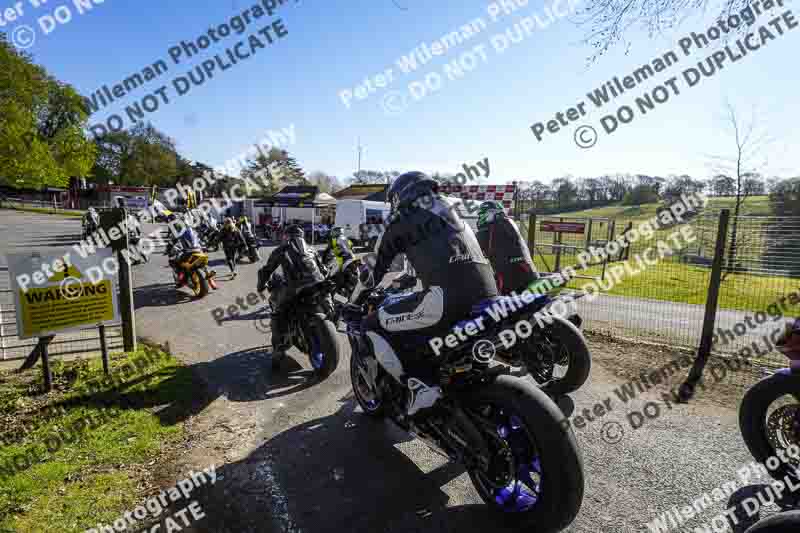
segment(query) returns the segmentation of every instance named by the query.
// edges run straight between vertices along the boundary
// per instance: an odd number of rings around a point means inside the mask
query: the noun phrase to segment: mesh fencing
[[[588,268],[581,269],[577,256],[591,246],[600,246],[631,228],[641,228],[642,223],[652,218],[652,213],[639,213],[608,219],[587,219],[545,216],[535,217],[536,228],[528,234],[533,217],[520,219],[519,224],[523,235],[528,235],[534,261],[540,272],[552,272],[573,266],[581,276],[568,283],[567,289],[581,289],[590,285],[600,288],[597,298],[580,298],[578,306],[587,331],[647,342],[697,349],[702,333],[720,222],[720,210],[706,210],[681,224],[659,228],[650,239],[640,237],[626,249],[610,255],[608,261],[591,261]],[[800,285],[800,217],[731,216],[727,228],[717,311],[714,324],[715,340],[712,350],[717,357],[728,358],[737,354],[751,359],[759,367],[785,366],[785,357],[774,349],[774,339],[784,326],[786,317],[800,316]],[[547,221],[583,222],[585,232],[555,234]],[[654,265],[643,259],[658,257]],[[659,241],[668,245],[669,251],[657,245]],[[742,382],[751,382],[743,376]]]

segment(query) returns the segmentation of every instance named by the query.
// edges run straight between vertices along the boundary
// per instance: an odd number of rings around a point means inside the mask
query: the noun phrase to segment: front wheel
[[[341,349],[338,340],[334,324],[329,320],[315,317],[306,331],[306,335],[309,349],[309,359],[315,371],[320,379],[325,379],[337,368],[341,355]]]
[[[578,390],[587,380],[591,370],[591,358],[588,346],[582,333],[571,321],[555,316],[552,323],[545,328],[536,339],[522,345],[522,349],[530,352],[522,356],[527,369],[535,380],[542,385],[542,390],[550,395],[564,395]]]
[[[796,395],[800,394],[800,375],[787,373],[777,373],[756,384],[745,393],[740,407],[739,424],[743,439],[750,452],[757,461],[766,465],[770,458],[784,456],[786,461],[780,461],[778,468],[767,468],[768,473],[776,480],[782,480],[787,476],[797,479],[796,468],[800,468],[800,407]]]
[[[548,396],[528,382],[511,376],[500,376],[492,383],[470,393],[468,409],[472,417],[480,420],[490,453],[488,464],[469,467],[468,472],[473,484],[484,502],[514,527],[535,530],[542,533],[560,531],[568,526],[578,514],[584,493],[584,478],[582,461],[573,432],[566,426],[564,414]]]

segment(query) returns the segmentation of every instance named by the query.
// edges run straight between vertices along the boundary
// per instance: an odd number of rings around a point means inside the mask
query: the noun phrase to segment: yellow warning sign
[[[88,324],[105,322],[114,319],[113,283],[109,280],[103,280],[95,284],[75,279],[75,283],[41,288],[31,288],[25,292],[20,289],[19,297],[22,329],[20,337],[41,336],[52,331]]]
[[[89,275],[114,256],[109,248],[99,249],[93,254],[76,255],[73,248],[39,250],[35,252],[6,254],[14,295],[17,323],[17,334],[20,339],[48,336],[118,321],[120,316],[117,294],[116,273],[104,272],[102,277]]]

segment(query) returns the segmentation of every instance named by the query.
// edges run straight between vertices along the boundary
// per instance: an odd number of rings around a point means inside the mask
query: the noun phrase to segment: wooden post
[[[101,350],[104,373],[107,375],[109,374],[109,361],[107,345],[106,339],[105,324],[100,324],[98,328]]]
[[[39,349],[43,365],[43,374],[44,378],[45,392],[49,393],[52,389],[52,375],[49,363],[49,356],[48,345],[53,340],[53,336],[39,338]]]
[[[713,330],[715,325],[725,252],[725,244],[730,216],[730,209],[724,209],[720,212],[717,236],[706,304],[702,332],[697,355],[689,375],[681,388],[680,400],[686,401],[693,396],[695,387],[702,377],[703,372],[712,348]]]

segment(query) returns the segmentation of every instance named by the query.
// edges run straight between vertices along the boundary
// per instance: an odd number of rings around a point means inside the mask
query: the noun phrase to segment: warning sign
[[[90,279],[84,274],[94,267],[95,272],[105,260],[112,257],[112,251],[106,248],[84,258],[70,254],[70,250],[50,250],[7,255],[15,299],[18,334],[19,338],[27,338],[47,336],[119,320],[119,309],[117,301],[117,282],[115,274],[106,273],[101,279]],[[37,274],[44,280],[43,272],[47,275],[45,283],[33,285],[25,285],[19,281],[35,279]]]

